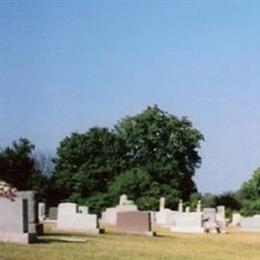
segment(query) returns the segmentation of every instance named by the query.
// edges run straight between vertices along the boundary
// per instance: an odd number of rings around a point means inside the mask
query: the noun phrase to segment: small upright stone
[[[128,200],[127,195],[124,194],[120,196],[119,203],[121,205],[125,205]]]
[[[241,218],[242,218],[240,214],[241,213],[233,213],[232,216],[232,221],[231,225],[235,227],[239,227],[241,223]]]
[[[190,207],[188,205],[185,209],[185,212],[188,213],[190,212]]]
[[[43,221],[46,217],[46,204],[44,202],[40,202],[39,204],[38,202],[38,217],[39,221]]]
[[[58,212],[57,207],[50,207],[48,213],[48,218],[49,220],[53,220],[56,221],[57,219],[57,214]]]
[[[160,200],[159,210],[161,211],[165,209],[165,198],[163,197],[161,197]]]
[[[183,212],[183,201],[181,200],[179,200],[178,208],[178,212]]]
[[[200,213],[201,211],[201,202],[202,201],[198,200],[196,210],[197,213]]]

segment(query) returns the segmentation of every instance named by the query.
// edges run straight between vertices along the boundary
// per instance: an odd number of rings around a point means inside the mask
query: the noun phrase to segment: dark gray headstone
[[[37,202],[35,196],[35,192],[33,191],[18,191],[16,194],[17,198],[27,199],[28,203],[28,222],[36,224],[38,221],[38,217]]]
[[[57,207],[50,207],[48,213],[48,218],[51,220],[57,220],[57,211],[58,213]]]

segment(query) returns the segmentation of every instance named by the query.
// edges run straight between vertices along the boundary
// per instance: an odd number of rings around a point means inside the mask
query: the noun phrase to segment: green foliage
[[[234,210],[235,211],[239,211],[240,209],[240,203],[235,193],[231,192],[226,192],[221,194],[217,196],[216,195],[215,202],[216,200],[216,205],[221,205],[226,207],[226,209]]]
[[[196,193],[195,192],[191,194],[189,200],[188,207],[189,205],[190,209],[195,211],[196,210],[198,201],[201,200],[202,196],[200,195],[202,194]]]
[[[14,141],[11,147],[8,147],[0,151],[0,179],[5,181],[9,183],[15,187],[19,190],[38,190],[39,196],[43,196],[44,193],[47,187],[47,182],[46,177],[42,175],[35,165],[35,162],[32,156],[32,153],[35,147],[31,144],[29,140],[22,138],[17,141]]]
[[[216,201],[216,195],[214,195],[210,193],[207,193],[203,195],[201,199],[201,203],[204,208],[207,207],[215,207],[217,206]]]
[[[50,178],[51,184],[48,195],[49,204],[56,204],[61,201],[68,200],[83,203],[87,203],[94,212],[99,212],[102,208],[117,204],[120,194],[126,194],[137,203],[140,209],[157,209],[160,196],[165,196],[168,208],[176,207],[179,199],[188,200],[191,194],[197,191],[193,178],[196,168],[200,166],[201,159],[197,151],[203,138],[202,134],[192,126],[192,123],[185,118],[178,118],[161,110],[156,105],[135,116],[122,119],[111,132],[108,128],[93,128],[82,134],[74,133],[63,140],[57,150],[54,173]]]
[[[241,203],[241,213],[246,216],[250,215],[259,214],[260,214],[260,168],[256,169],[251,179],[247,182],[245,182],[237,193],[237,196]]]
[[[151,178],[146,169],[138,168],[133,168],[121,174],[120,174],[110,186],[109,191],[110,196],[114,199],[113,203],[116,203],[120,195],[126,193],[130,199],[134,200],[137,205],[140,209],[156,209],[158,205],[158,200],[160,193],[157,184],[153,183]]]
[[[226,215],[229,217],[231,217],[233,211],[239,211],[239,210],[241,206],[236,194],[237,193],[228,192],[223,193],[218,195],[216,195],[209,193],[207,193],[202,196],[201,197],[201,202],[203,207],[212,207],[214,208],[218,206],[225,206],[226,210]]]
[[[151,181],[159,184],[159,194],[167,197],[167,193],[170,191],[182,199],[187,200],[192,192],[196,192],[196,187],[192,178],[194,176],[195,170],[200,165],[201,159],[197,151],[203,138],[202,134],[197,130],[193,128],[192,123],[185,118],[178,118],[161,110],[157,106],[149,107],[143,112],[133,117],[127,117],[121,120],[115,128],[118,135],[124,139],[129,150],[130,163],[131,167],[144,167],[150,176]],[[170,204],[174,203],[171,200]]]
[[[129,198],[133,199],[137,199],[137,198],[142,196],[145,192],[149,191],[149,187],[151,183],[151,179],[145,169],[137,168],[133,168],[116,177],[115,181],[111,184],[109,188],[109,192],[116,198],[117,198],[122,194],[126,193],[126,190],[129,197]]]
[[[126,160],[127,154],[125,145],[123,140],[115,134],[106,128],[91,128],[88,132],[81,134],[73,133],[70,137],[66,137],[61,143],[57,151],[57,156],[54,161],[55,163],[55,168],[54,173],[51,178],[53,184],[53,188],[48,196],[50,204],[54,204],[64,200],[70,200],[74,201],[85,200],[99,193],[103,193],[107,192],[109,183],[126,168]]]

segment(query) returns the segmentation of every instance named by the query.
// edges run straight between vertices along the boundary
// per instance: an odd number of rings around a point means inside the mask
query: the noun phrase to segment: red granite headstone
[[[129,212],[121,212],[117,213],[117,220],[116,227],[119,232],[126,233],[141,234],[150,235],[154,235],[151,231],[151,221],[150,214],[149,212],[135,211]]]

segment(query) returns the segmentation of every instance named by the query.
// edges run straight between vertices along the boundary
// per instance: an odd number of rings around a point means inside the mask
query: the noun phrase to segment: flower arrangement
[[[13,200],[16,195],[16,192],[17,190],[7,183],[3,181],[0,181],[0,197],[1,197]]]

